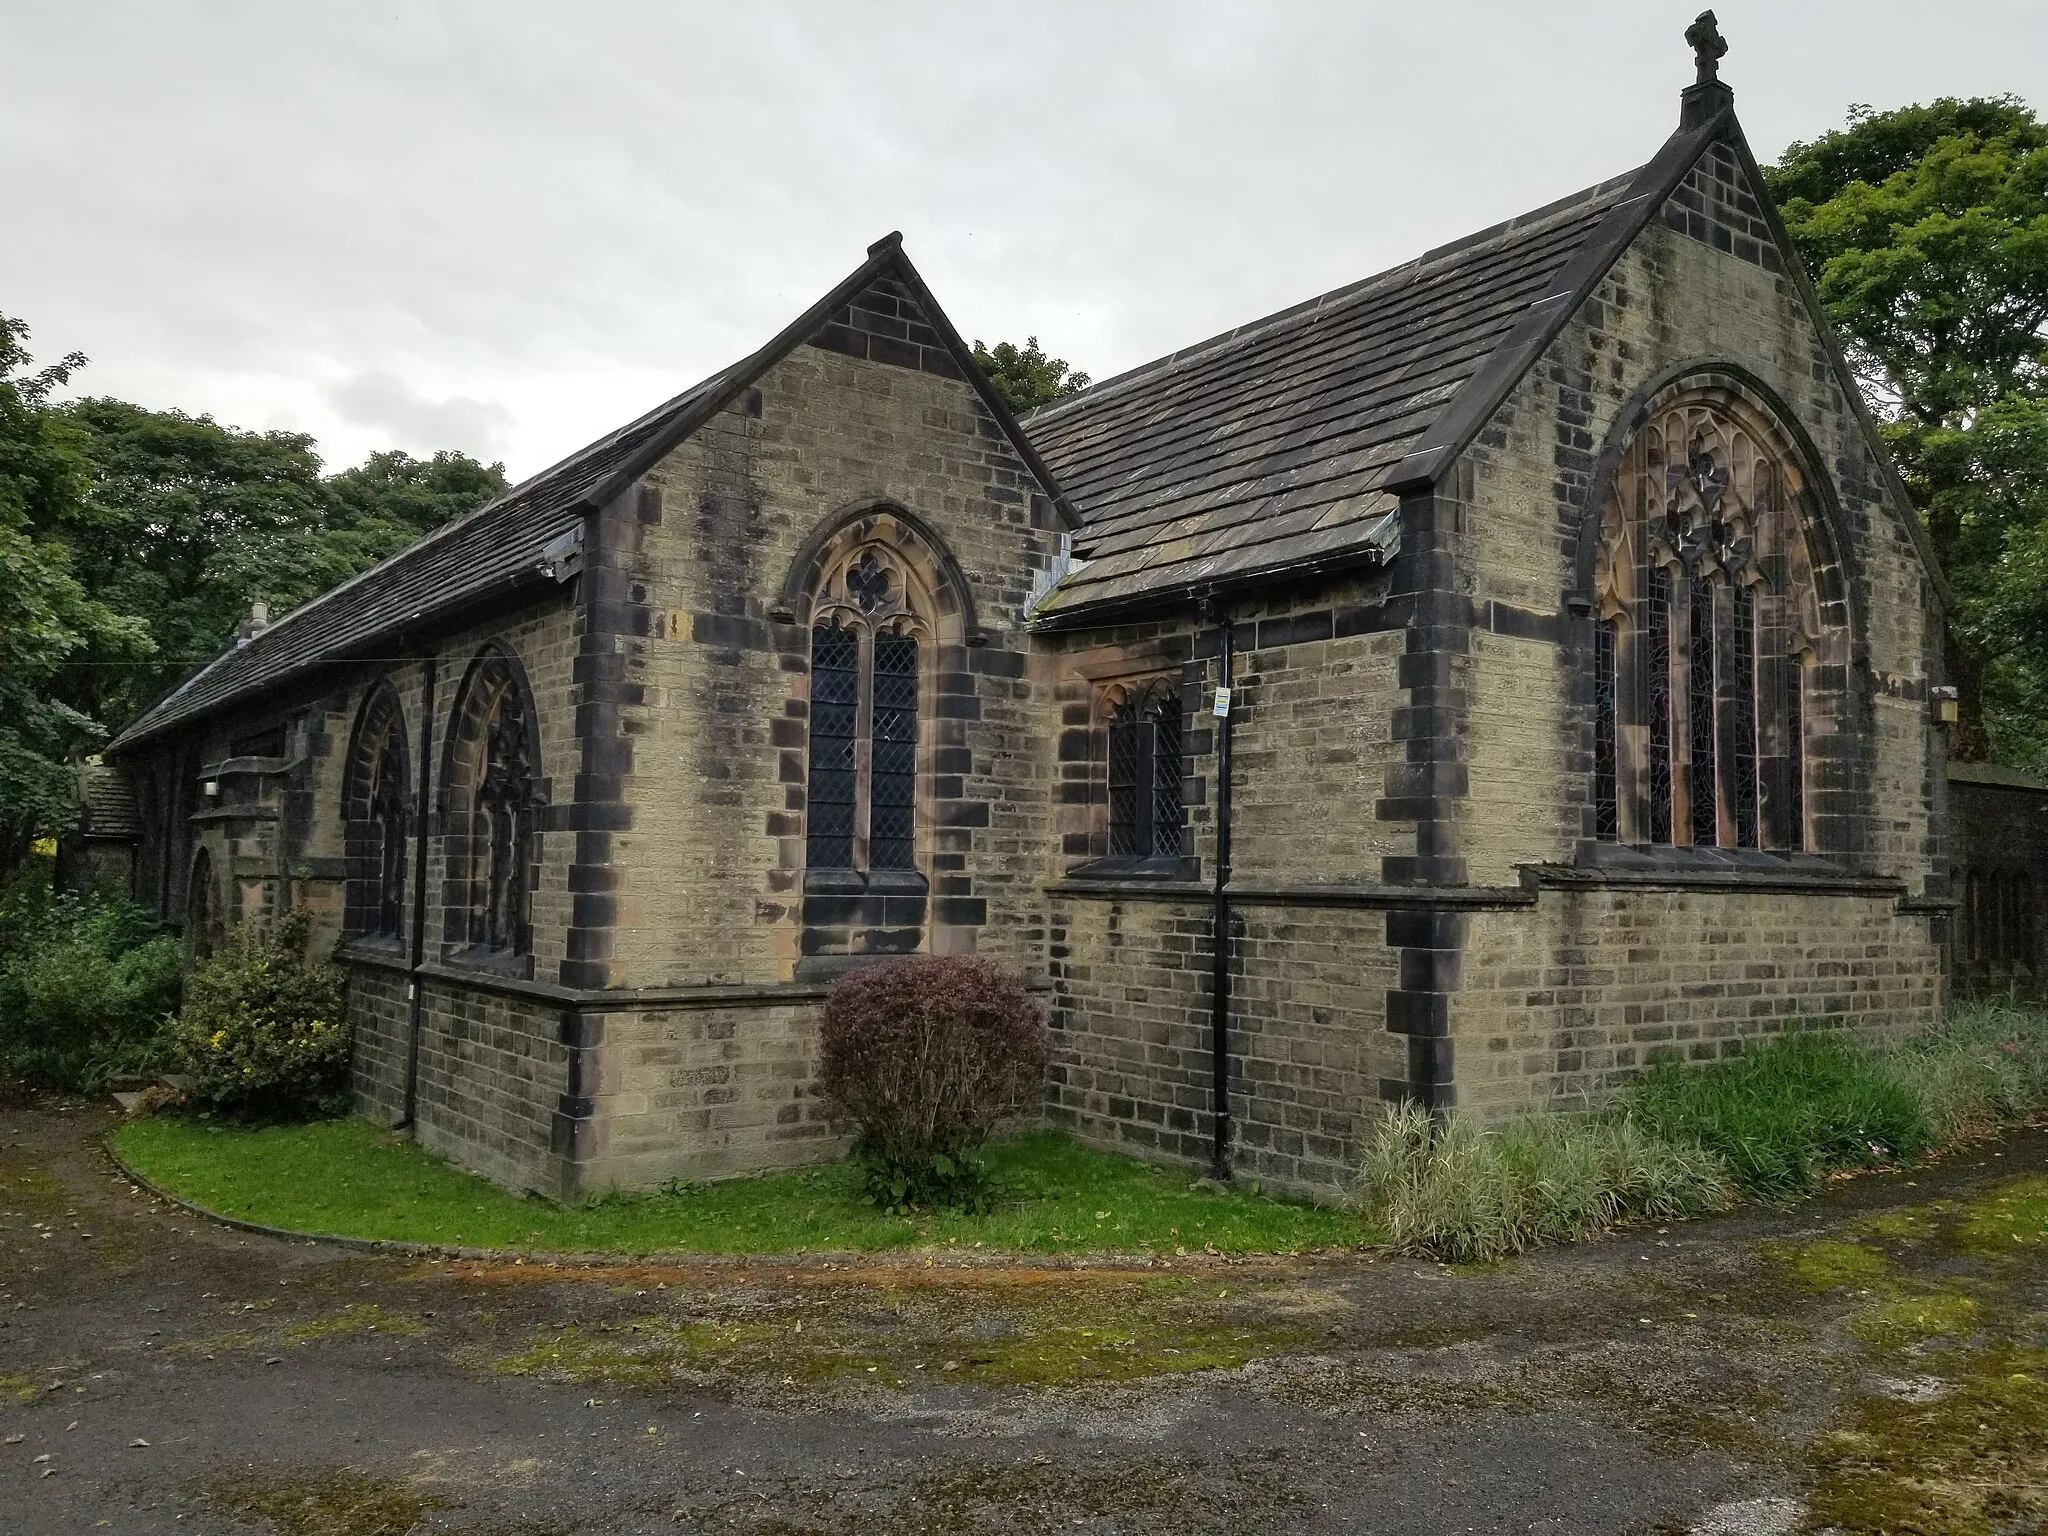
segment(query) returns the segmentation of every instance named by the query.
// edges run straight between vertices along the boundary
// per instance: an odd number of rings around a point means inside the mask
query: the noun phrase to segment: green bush
[[[346,1112],[350,1042],[342,971],[331,964],[307,964],[308,923],[302,912],[282,918],[272,935],[244,926],[191,973],[175,1028],[176,1051],[193,1080],[192,1099],[203,1107],[239,1118],[259,1120],[296,1120]]]
[[[1457,1261],[1489,1261],[1539,1245],[1570,1241],[1620,1224],[1691,1217],[1724,1208],[1732,1191],[1719,1158],[1697,1146],[1664,1142],[1626,1117],[1537,1116],[1515,1122],[1496,1132],[1485,1132],[1463,1116],[1440,1121],[1416,1105],[1390,1109],[1367,1141],[1360,1177],[1368,1215],[1381,1226],[1396,1249]]]
[[[968,956],[918,957],[855,971],[837,981],[827,996],[820,1031],[820,1092],[836,1111],[859,1127],[854,1155],[863,1167],[870,1199],[889,1210],[902,1212],[919,1205],[985,1211],[993,1201],[993,1187],[978,1150],[1001,1119],[1040,1098],[1050,1049],[1042,1011],[1020,977],[992,962]]]
[[[36,861],[0,892],[0,1069],[58,1088],[79,1092],[98,1091],[112,1075],[157,1071],[166,1059],[168,1015],[179,1005],[182,955],[178,941],[136,904],[102,896],[80,896],[51,890],[47,861]]]
[[[1914,1159],[1933,1145],[1936,1130],[1915,1092],[1873,1054],[1835,1034],[1808,1032],[1781,1036],[1732,1059],[1704,1065],[1665,1064],[1654,1069],[1624,1097],[1629,1112],[1648,1130],[1668,1140],[1699,1145],[1721,1156],[1742,1191],[1762,1200],[1780,1202],[1801,1196],[1828,1172]]]

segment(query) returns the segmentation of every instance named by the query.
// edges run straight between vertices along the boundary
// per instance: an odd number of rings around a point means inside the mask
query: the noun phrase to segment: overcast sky
[[[761,344],[864,258],[866,244],[894,228],[963,334],[992,340],[1030,335],[1100,378],[1640,164],[1672,129],[1692,61],[1681,36],[1699,0],[1352,0],[1348,3],[718,3],[243,4],[0,0],[0,311],[29,322],[37,355],[89,354],[80,387],[246,426],[310,431],[335,469],[381,447],[460,448],[527,475]],[[2048,109],[2048,2],[2033,0],[1733,0],[1717,9],[1732,49],[1722,69],[1759,158],[1842,123],[1847,106],[2010,91]]]

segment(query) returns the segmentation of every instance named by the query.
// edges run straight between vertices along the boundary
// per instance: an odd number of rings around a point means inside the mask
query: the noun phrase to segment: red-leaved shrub
[[[867,1170],[871,1197],[889,1209],[904,1210],[914,1204],[985,1206],[989,1192],[987,1173],[975,1152],[1003,1116],[1039,1099],[1050,1054],[1043,1012],[1019,976],[988,960],[961,956],[908,959],[851,972],[832,986],[822,1020],[820,1091],[833,1107],[859,1127],[855,1154]]]

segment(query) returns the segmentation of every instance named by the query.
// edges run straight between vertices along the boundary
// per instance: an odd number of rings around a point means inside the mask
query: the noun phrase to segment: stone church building
[[[249,634],[148,711],[112,747],[143,824],[136,888],[203,943],[292,903],[310,909],[348,971],[361,1107],[501,1183],[561,1196],[818,1161],[843,1147],[811,1090],[820,1000],[847,967],[907,953],[992,956],[1042,989],[1056,1037],[1045,1115],[1091,1142],[1319,1190],[1343,1182],[1375,1105],[1404,1098],[1485,1115],[1586,1104],[1652,1060],[1715,1057],[1797,1019],[1892,1033],[1928,1023],[1940,1003],[1947,900],[1940,576],[1738,128],[1709,35],[1676,130],[1645,166],[1013,420],[894,235],[762,349],[336,590]]]

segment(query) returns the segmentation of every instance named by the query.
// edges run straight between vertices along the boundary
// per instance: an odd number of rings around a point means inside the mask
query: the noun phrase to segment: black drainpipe
[[[1227,892],[1231,865],[1231,742],[1235,701],[1228,693],[1233,681],[1234,625],[1226,606],[1211,603],[1211,611],[1220,627],[1220,679],[1224,709],[1216,717],[1217,816],[1213,897],[1212,1054],[1214,1139],[1211,1178],[1230,1180],[1229,1148],[1231,1138],[1229,1032],[1230,1004],[1230,906]]]
[[[433,731],[437,656],[430,653],[425,660],[416,811],[416,840],[410,961],[407,990],[408,1006],[408,1036],[403,1116],[394,1129],[410,1128],[416,1121],[418,1082],[424,1004],[419,973],[424,959],[432,772]]]

